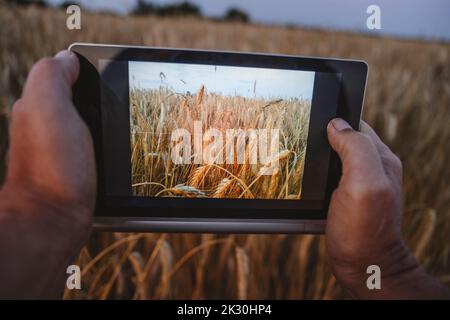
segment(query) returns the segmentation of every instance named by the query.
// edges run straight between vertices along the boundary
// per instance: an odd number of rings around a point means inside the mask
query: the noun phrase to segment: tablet
[[[115,231],[262,233],[323,233],[330,199],[341,175],[340,162],[328,143],[326,129],[328,122],[335,117],[342,117],[358,130],[364,96],[368,67],[364,61],[252,53],[74,43],[68,48],[80,58],[80,75],[73,88],[74,104],[89,128],[94,142],[98,179],[98,191],[94,223],[96,229]]]

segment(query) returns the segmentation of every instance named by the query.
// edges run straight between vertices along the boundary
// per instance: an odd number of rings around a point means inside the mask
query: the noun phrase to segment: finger
[[[31,97],[40,98],[53,97],[69,99],[71,98],[71,88],[78,76],[79,72],[79,63],[78,59],[74,53],[65,50],[60,52],[53,58],[44,58],[34,65],[31,70],[28,77],[24,88],[23,97]]]
[[[360,131],[368,135],[373,141],[378,150],[382,153],[387,154],[392,153],[389,149],[382,141],[376,133],[365,121],[361,120],[360,127]]]
[[[79,61],[77,56],[73,52],[66,50],[62,50],[55,55],[54,59],[60,61],[61,65],[62,63],[62,68],[64,72],[67,72],[66,76],[68,79],[68,84],[73,85],[78,77],[79,73]]]
[[[397,183],[401,183],[402,177],[402,165],[400,160],[390,149],[379,137],[373,129],[365,122],[361,120],[361,131],[370,137],[374,143],[377,149],[380,154],[384,170],[388,176],[395,180]]]
[[[343,179],[349,179],[353,182],[358,182],[367,183],[367,181],[377,181],[385,175],[380,156],[376,147],[370,138],[366,135],[352,129],[348,123],[342,119],[337,118],[330,121],[327,127],[328,138],[331,146],[337,153],[342,161],[343,173]]]

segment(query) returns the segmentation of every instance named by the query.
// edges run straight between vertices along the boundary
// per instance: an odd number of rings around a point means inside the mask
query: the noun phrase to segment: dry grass
[[[182,96],[162,86],[156,89],[132,89],[130,93],[131,123],[131,157],[133,194],[140,196],[183,196],[187,197],[300,199],[311,103],[307,101],[295,98],[269,103],[275,99],[232,97],[209,93],[202,85],[194,96]],[[222,134],[221,147],[213,161],[205,164],[201,151],[195,149],[195,137],[213,128]],[[176,164],[173,160],[174,143],[172,143],[172,133],[177,129],[185,129],[191,138],[189,145],[191,152],[188,164]],[[262,164],[258,152],[258,136],[254,135],[253,143],[245,140],[249,129],[266,133],[267,146],[270,150],[270,129],[279,129],[280,146],[278,151],[268,150],[267,157]],[[200,136],[203,153],[211,143],[206,136]],[[236,136],[231,143],[227,137],[228,130],[235,130]],[[195,157],[200,158],[199,164],[195,164]],[[228,155],[233,155],[233,159],[228,159]]]
[[[39,57],[52,54],[74,41],[254,51],[304,55],[329,56],[364,59],[368,61],[370,70],[364,117],[400,157],[404,165],[404,231],[409,243],[427,271],[450,285],[450,168],[449,164],[450,118],[450,45],[446,44],[359,36],[350,34],[277,27],[218,23],[189,19],[125,18],[87,14],[83,15],[83,31],[65,31],[65,15],[61,12],[31,8],[17,10],[0,7],[0,108],[1,112],[0,141],[1,159],[5,158],[5,120],[10,106],[19,95],[28,70]],[[346,296],[329,272],[324,251],[324,237],[314,236],[259,235],[123,234],[94,233],[89,243],[82,251],[78,260],[83,270],[82,292],[66,292],[65,298],[326,298],[341,298]]]

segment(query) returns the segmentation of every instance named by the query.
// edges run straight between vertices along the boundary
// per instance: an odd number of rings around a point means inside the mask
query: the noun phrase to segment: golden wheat
[[[7,126],[10,108],[20,94],[29,69],[39,58],[53,54],[74,42],[87,42],[268,52],[288,54],[364,59],[371,66],[365,100],[364,117],[404,162],[404,231],[410,245],[424,268],[446,284],[450,285],[450,167],[448,163],[450,132],[448,121],[450,117],[450,44],[444,43],[362,36],[353,34],[247,24],[219,23],[191,18],[121,17],[83,12],[82,31],[68,31],[65,27],[65,11],[32,7],[12,8],[0,4],[0,181],[4,180],[8,145]],[[235,235],[206,235],[183,234],[164,235],[156,234],[116,234],[95,232],[75,263],[82,267],[82,290],[66,291],[64,297],[68,299],[111,298],[149,298],[166,297],[182,299],[199,298],[237,298],[245,292],[249,299],[348,298],[328,269],[317,236]],[[244,248],[248,261],[247,289],[239,293],[237,279],[239,271],[236,265],[236,246]],[[180,117],[190,123],[201,118],[201,109],[206,99],[205,95],[197,108],[193,102],[170,96],[172,103],[178,101],[185,111]],[[132,187],[139,193],[156,193],[168,187],[175,187],[176,183],[153,184],[139,179],[148,176],[150,172],[138,171],[134,180],[144,184]],[[134,120],[144,125],[149,117],[157,117],[153,110],[133,99]],[[173,168],[165,167],[165,155],[151,156],[147,154],[148,168],[156,166],[169,174]],[[229,173],[243,175],[248,182],[254,172],[248,167],[227,168]],[[285,100],[265,108],[261,104],[259,113],[282,109]],[[300,163],[291,175],[297,185],[304,164]],[[226,127],[234,121],[234,114],[225,114],[220,122]],[[213,185],[218,186],[223,179],[235,179],[220,169],[220,175]],[[133,151],[133,158],[145,162],[140,147]],[[262,179],[261,184],[267,184],[280,178],[279,174]],[[265,119],[257,114],[245,114],[257,123]],[[174,173],[188,176],[198,168],[192,167],[189,172]],[[284,149],[296,151],[298,145],[287,145]],[[160,259],[173,260],[162,268]],[[162,250],[168,250],[166,258],[159,258]],[[150,136],[155,145],[164,143]],[[161,250],[164,240],[171,246]],[[164,128],[160,123],[157,129],[162,132]],[[126,260],[120,258],[129,252]],[[298,193],[288,191],[292,197]],[[297,155],[301,163],[304,157]],[[240,182],[234,181],[240,189]]]
[[[297,99],[270,101],[217,95],[208,91],[203,84],[194,96],[183,96],[164,87],[145,89],[132,88],[130,93],[132,157],[132,182],[134,194],[142,196],[166,196],[170,194],[178,197],[188,193],[191,198],[196,195],[227,198],[234,197],[254,197],[258,198],[271,197],[290,199],[289,194],[300,194],[310,109],[310,102]],[[175,165],[168,155],[172,154],[170,135],[174,129],[185,128],[194,137],[194,121],[198,121],[202,128],[215,128],[224,134],[228,129],[238,129],[236,138],[237,142],[227,140],[218,156],[224,157],[227,163],[220,164],[186,165]],[[283,145],[293,150],[286,149],[256,165],[252,159],[257,151],[255,144],[245,144],[245,129],[266,129],[270,130],[275,128],[281,131]],[[223,179],[232,179],[244,189],[239,195],[237,188],[226,188],[217,193],[217,189]],[[270,184],[261,176],[277,174],[280,164],[285,172],[272,180]],[[197,193],[180,190],[173,185],[186,185],[202,191]],[[260,112],[261,106],[278,104],[281,109],[273,109]],[[243,159],[238,159],[237,149],[244,151]],[[195,150],[188,160],[194,160],[198,155]],[[233,162],[229,164],[229,153],[233,154]],[[203,148],[210,142],[203,139]],[[191,142],[193,151],[196,145]],[[161,191],[158,186],[164,186]]]

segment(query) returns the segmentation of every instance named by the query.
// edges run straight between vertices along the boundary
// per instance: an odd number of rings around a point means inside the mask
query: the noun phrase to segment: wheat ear
[[[195,188],[199,188],[203,181],[208,171],[209,171],[210,165],[202,165],[204,166],[200,166],[197,168],[195,170],[191,175],[188,180],[188,185],[189,185]]]
[[[224,198],[229,190],[230,190],[234,183],[234,179],[223,178],[216,188],[214,193],[213,196],[215,198]]]

